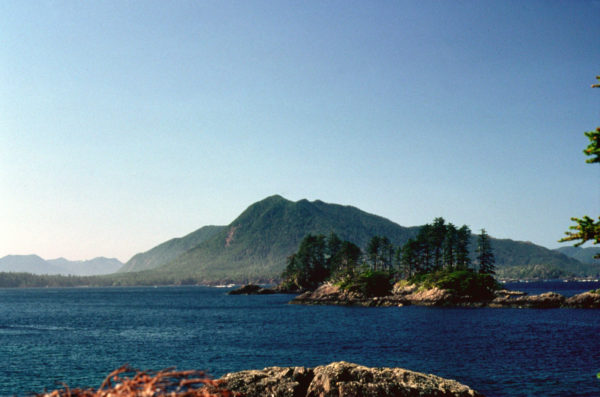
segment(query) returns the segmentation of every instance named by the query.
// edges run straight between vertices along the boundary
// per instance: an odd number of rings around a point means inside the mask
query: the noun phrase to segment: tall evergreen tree
[[[418,261],[419,272],[427,272],[431,270],[432,266],[432,227],[430,224],[426,224],[421,227],[415,241],[414,251]]]
[[[325,236],[308,234],[301,242],[297,252],[289,257],[286,269],[282,276],[290,283],[294,284],[301,289],[313,289],[326,279],[328,278],[330,274],[326,266],[325,245]]]
[[[457,234],[457,230],[455,226],[450,222],[446,227],[446,231],[444,239],[442,246],[443,250],[443,264],[446,269],[451,269],[455,268],[456,264],[456,256]]]
[[[481,231],[478,237],[477,257],[479,264],[479,273],[495,274],[495,258],[492,249],[490,239],[484,228]]]
[[[338,254],[340,267],[340,270],[346,274],[353,274],[357,266],[362,255],[362,251],[358,246],[351,242],[347,241],[343,241],[340,250]]]
[[[446,230],[445,220],[441,217],[435,218],[431,227],[430,241],[430,245],[432,250],[433,258],[433,266],[435,270],[441,269],[443,262],[443,243],[445,238]]]
[[[382,270],[389,270],[392,268],[392,264],[394,249],[393,245],[387,236],[381,236],[380,239],[379,255],[380,255],[382,267]]]
[[[367,249],[367,255],[373,269],[374,270],[378,269],[381,257],[380,258],[381,242],[381,237],[376,235],[372,237],[368,244]]]
[[[421,271],[418,260],[419,242],[414,239],[409,239],[406,244],[402,247],[401,252],[401,269],[405,277],[405,278],[409,278]]]
[[[457,230],[457,234],[455,252],[456,262],[456,266],[458,269],[465,270],[469,268],[471,260],[469,254],[469,248],[471,237],[471,230],[465,225]]]
[[[342,247],[342,240],[333,232],[331,232],[327,239],[326,244],[326,255],[327,269],[330,275],[331,274],[337,271],[341,265],[340,262],[339,253]]]
[[[565,237],[558,242],[575,241],[580,240],[573,245],[577,247],[591,240],[595,244],[600,244],[600,215],[597,221],[586,215],[581,218],[572,217],[571,220],[577,224],[569,227],[569,231],[565,232]],[[596,163],[600,163],[600,127],[592,131],[585,132],[585,136],[589,138],[589,144],[583,152],[587,156],[592,156],[585,162],[591,164]],[[599,83],[592,85],[592,88],[600,88],[600,76],[595,76]],[[600,259],[600,254],[596,254],[594,258]]]

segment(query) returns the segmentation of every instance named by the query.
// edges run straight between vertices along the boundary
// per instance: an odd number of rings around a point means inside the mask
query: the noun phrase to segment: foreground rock
[[[455,306],[478,307],[507,308],[537,308],[541,309],[566,307],[567,308],[600,308],[600,293],[590,291],[568,298],[554,292],[548,292],[538,295],[528,295],[524,292],[501,290],[496,292],[494,296],[486,300],[477,299],[470,296],[455,295],[452,291],[436,288],[420,289],[413,285],[400,284],[393,287],[391,295],[383,297],[367,297],[358,293],[345,291],[335,285],[325,283],[312,292],[306,292],[294,298],[290,303],[295,304],[324,305],[369,306],[403,306],[407,305],[430,306]]]
[[[336,362],[328,365],[315,367],[314,369],[301,367],[272,367],[261,370],[251,370],[228,374],[221,378],[221,386],[234,392],[249,397],[269,396],[274,397],[327,397],[350,396],[376,397],[409,396],[483,396],[471,388],[456,381],[442,378],[437,376],[415,372],[399,368],[371,368],[345,362]]]
[[[229,295],[259,295],[274,294],[278,292],[269,288],[265,288],[258,285],[252,284],[247,284],[237,289],[228,292]]]

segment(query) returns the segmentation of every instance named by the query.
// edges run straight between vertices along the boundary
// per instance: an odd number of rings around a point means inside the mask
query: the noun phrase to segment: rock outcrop
[[[588,291],[568,298],[565,302],[566,306],[574,308],[593,308],[597,309],[600,308],[600,293],[593,291]]]
[[[229,295],[259,295],[274,294],[278,292],[269,288],[265,288],[258,285],[252,284],[247,284],[237,289],[228,292]]]
[[[363,306],[401,306],[409,303],[402,295],[394,295],[383,297],[368,297],[356,292],[346,291],[335,285],[326,283],[317,288],[315,291],[308,291],[294,298],[290,303],[295,304],[330,305]]]
[[[548,292],[538,295],[530,295],[498,294],[496,298],[492,300],[489,304],[490,307],[501,307],[524,308],[558,308],[564,306],[566,300],[564,296],[554,292]]]
[[[593,291],[583,293],[566,299],[563,295],[553,292],[548,292],[538,295],[528,295],[524,292],[503,290],[496,291],[495,295],[492,299],[480,300],[467,296],[456,295],[453,291],[436,288],[424,289],[405,283],[398,283],[392,290],[392,295],[381,297],[367,297],[356,292],[351,292],[343,290],[338,286],[331,284],[322,285],[314,291],[304,293],[294,298],[290,303],[295,304],[325,305],[366,306],[403,306],[407,305],[430,306],[458,306],[504,308],[538,308],[542,309],[566,307],[573,308],[600,308],[600,293]]]
[[[272,367],[261,370],[251,370],[227,374],[219,380],[224,388],[248,397],[327,397],[350,396],[376,397],[409,396],[448,396],[473,397],[482,395],[469,387],[458,382],[432,375],[415,372],[399,368],[371,368],[346,362],[337,362],[313,368],[295,367]]]

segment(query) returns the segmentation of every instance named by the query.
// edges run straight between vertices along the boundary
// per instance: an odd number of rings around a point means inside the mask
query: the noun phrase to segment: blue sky
[[[99,255],[123,259],[208,224],[228,224],[251,203],[276,193],[294,201],[305,198],[356,206],[406,226],[421,225],[438,216],[476,230],[484,227],[494,237],[524,240],[555,248],[573,216],[600,214],[600,169],[584,162],[585,132],[600,125],[600,91],[589,88],[600,71],[600,1],[175,1],[27,2],[1,0],[0,11],[0,255],[35,253],[45,258],[88,259]]]

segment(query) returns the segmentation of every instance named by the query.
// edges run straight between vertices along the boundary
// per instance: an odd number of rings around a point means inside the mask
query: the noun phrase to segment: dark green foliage
[[[444,268],[450,269],[454,269],[457,263],[456,256],[458,236],[456,227],[451,223],[447,225],[446,230],[445,236],[443,241],[441,249],[443,254],[443,264]]]
[[[313,290],[333,275],[352,275],[362,253],[358,247],[350,242],[341,240],[334,232],[327,238],[323,235],[316,235],[308,234],[301,242],[297,252],[288,257],[287,265],[282,275],[281,288],[288,290]]]
[[[573,246],[578,247],[587,242],[587,241],[591,241],[595,244],[600,244],[600,216],[596,223],[593,218],[586,215],[581,218],[572,217],[571,220],[577,224],[569,227],[569,231],[565,232],[566,237],[562,238],[559,242],[574,241],[579,241]],[[591,156],[591,158],[586,160],[587,163],[600,163],[600,126],[593,131],[585,132],[585,136],[589,139],[589,144],[585,150],[583,151],[586,156]],[[593,84],[591,88],[599,88],[600,84]],[[600,259],[600,253],[595,256],[595,258]],[[600,76],[596,76],[596,78],[600,83]]]
[[[469,255],[469,247],[471,236],[470,229],[464,224],[459,230],[451,223],[446,223],[443,218],[439,217],[434,220],[433,224],[426,224],[419,231],[416,238],[408,241],[401,249],[403,253],[400,257],[400,266],[404,274],[412,275],[418,273],[425,273],[437,271],[443,268],[448,269],[468,269],[471,262]]]
[[[572,272],[567,271],[551,264],[530,264],[526,265],[522,265],[497,268],[496,275],[503,279],[543,279],[548,280],[575,276]]]
[[[486,274],[495,274],[495,258],[492,249],[490,239],[485,230],[486,229],[481,229],[481,232],[478,237],[477,255],[477,259],[479,264],[479,273]]]
[[[409,239],[407,243],[400,249],[400,267],[402,274],[405,278],[410,278],[413,274],[421,272],[419,261],[417,256],[419,252],[419,243],[414,239]]]
[[[157,273],[179,276],[191,276],[204,282],[232,280],[236,282],[263,282],[276,281],[286,266],[286,257],[297,250],[302,239],[308,234],[323,234],[327,236],[333,231],[341,240],[351,241],[359,247],[365,247],[373,235],[385,235],[395,244],[402,244],[410,237],[416,234],[417,230],[402,227],[384,218],[366,213],[353,207],[302,200],[295,202],[287,200],[280,196],[272,196],[251,206],[227,227],[197,246],[183,253],[166,265],[152,270]],[[225,243],[231,235],[230,244]]]
[[[351,242],[347,241],[343,241],[339,251],[335,255],[330,258],[332,271],[331,272],[333,276],[348,274],[350,275],[354,273],[359,264],[359,262],[362,256],[362,251],[358,246]]]
[[[469,268],[471,264],[469,253],[469,248],[471,237],[471,230],[465,225],[457,230],[456,235],[455,247],[454,251],[455,251],[456,268],[459,269],[465,270]]]
[[[438,270],[442,268],[443,254],[443,248],[442,246],[446,237],[447,229],[445,221],[442,217],[435,218],[431,227],[429,245],[431,250],[433,254],[433,270]]]
[[[459,296],[468,296],[480,300],[488,300],[493,298],[495,291],[501,288],[501,285],[496,281],[492,275],[477,273],[471,270],[458,270],[454,271],[446,270],[440,270],[433,272],[414,276],[409,281],[412,283],[428,288],[436,287],[442,289],[446,289]]]
[[[366,252],[371,266],[374,270],[388,270],[392,268],[392,260],[395,249],[389,238],[386,236],[379,236],[377,235],[372,237],[367,246]]]
[[[349,291],[358,292],[367,297],[386,296],[391,294],[393,276],[391,272],[387,271],[378,271],[367,269],[354,277],[344,280],[340,285],[341,288]]]

